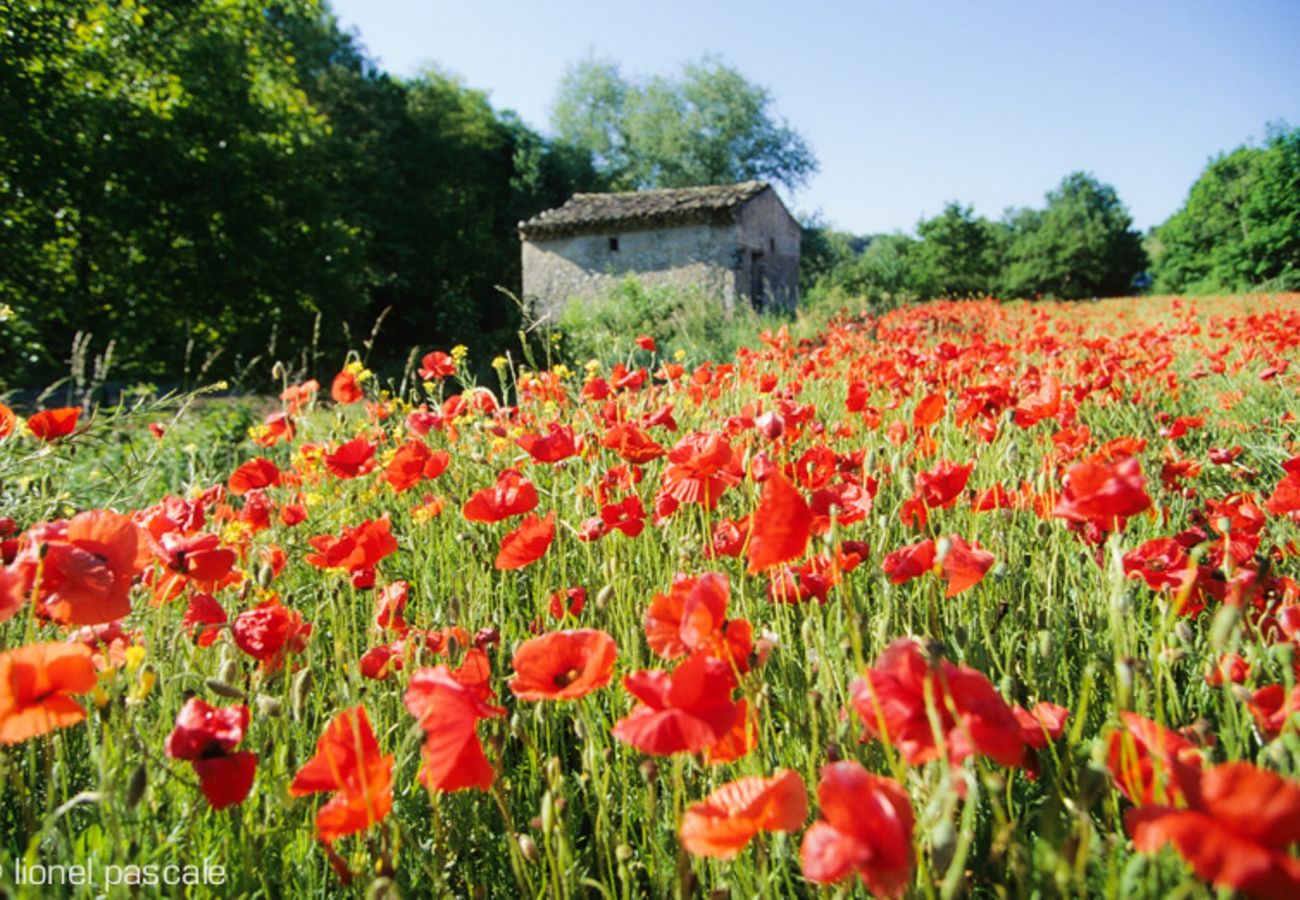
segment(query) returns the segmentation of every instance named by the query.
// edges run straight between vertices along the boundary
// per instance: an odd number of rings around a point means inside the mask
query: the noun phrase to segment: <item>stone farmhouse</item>
[[[769,184],[751,180],[740,184],[631,192],[575,194],[567,203],[518,224],[522,245],[523,293],[539,318],[556,318],[568,302],[598,297],[631,273],[646,287],[664,285],[698,290],[719,298],[726,309],[745,302],[759,310],[796,307],[801,228]]]

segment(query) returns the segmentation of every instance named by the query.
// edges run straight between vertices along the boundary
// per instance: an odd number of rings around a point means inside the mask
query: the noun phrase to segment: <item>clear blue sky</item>
[[[532,126],[547,133],[554,95],[567,65],[589,55],[616,60],[628,76],[677,74],[684,63],[713,53],[771,91],[777,112],[810,141],[820,161],[820,172],[786,203],[800,214],[819,211],[837,227],[861,233],[912,229],[920,218],[938,213],[948,199],[963,201],[990,218],[1013,206],[1042,206],[1043,195],[1072,170],[1087,170],[1115,187],[1141,229],[1160,222],[1178,207],[1210,156],[1264,136],[1265,122],[1281,119],[1300,126],[1300,0],[1201,2],[1197,0],[1058,2],[1051,0],[940,2],[905,0],[860,2],[676,0],[630,3],[620,0],[328,0],[345,28],[355,28],[365,49],[389,72],[410,76],[429,63],[460,76],[467,85],[486,90],[497,109],[514,109]]]

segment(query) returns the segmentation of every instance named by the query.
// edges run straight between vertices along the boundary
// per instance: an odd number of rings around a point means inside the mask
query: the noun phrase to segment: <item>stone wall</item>
[[[696,289],[721,298],[728,308],[736,298],[737,226],[692,225],[665,229],[587,234],[522,242],[523,290],[525,298],[534,303],[536,314],[557,317],[570,300],[588,300],[606,292],[631,273],[645,286],[668,286]],[[618,250],[611,250],[610,239],[618,240]]]
[[[802,230],[799,225],[788,212],[775,193],[770,189],[761,193],[742,207],[738,219],[738,242],[740,249],[738,280],[741,294],[752,303],[752,286],[762,277],[764,296],[756,306],[795,309],[798,301],[798,276]]]

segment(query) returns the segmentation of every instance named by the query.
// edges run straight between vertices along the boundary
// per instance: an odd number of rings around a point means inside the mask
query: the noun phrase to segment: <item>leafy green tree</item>
[[[920,222],[916,230],[921,240],[910,250],[910,287],[922,297],[964,297],[987,296],[996,291],[1001,266],[1000,247],[995,226],[984,218],[975,216],[972,207],[950,202],[939,216]]]
[[[1160,290],[1195,293],[1240,290],[1271,284],[1282,289],[1300,285],[1300,128],[1271,125],[1266,143],[1263,147],[1245,146],[1212,159],[1189,192],[1187,202],[1154,232],[1154,270]]]
[[[1066,299],[1120,295],[1129,292],[1133,277],[1145,268],[1147,261],[1140,234],[1132,228],[1132,220],[1113,188],[1087,173],[1077,172],[1067,176],[1057,189],[1047,194],[1047,208],[1041,212],[1025,211],[1010,216],[1005,289],[1007,296],[1051,296]]]
[[[816,158],[806,140],[773,112],[770,92],[746,79],[738,71],[712,58],[686,66],[679,78],[656,77],[643,81],[629,81],[614,63],[589,59],[570,68],[562,81],[553,114],[553,127],[564,143],[589,151],[599,173],[616,189],[679,187],[763,179],[795,188],[817,170]]]

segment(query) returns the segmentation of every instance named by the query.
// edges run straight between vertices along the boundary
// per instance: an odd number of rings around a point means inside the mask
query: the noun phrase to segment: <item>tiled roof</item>
[[[734,211],[770,187],[765,181],[747,181],[738,184],[613,193],[577,193],[561,207],[545,211],[518,225],[523,238],[549,238],[581,233],[628,229],[641,229],[690,224],[724,224],[734,218]]]

